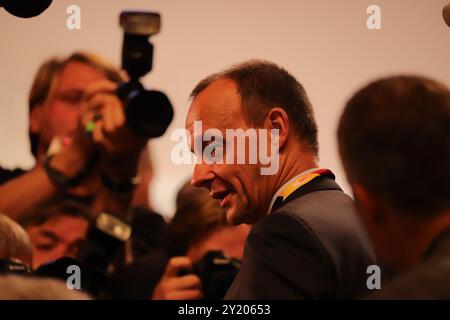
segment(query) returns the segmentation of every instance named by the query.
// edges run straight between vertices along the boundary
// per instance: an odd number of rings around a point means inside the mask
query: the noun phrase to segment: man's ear
[[[279,141],[279,149],[282,149],[286,142],[289,134],[290,129],[290,125],[289,120],[287,113],[283,109],[279,107],[275,107],[270,110],[267,115],[265,121],[265,128],[270,130],[274,129],[278,129]]]
[[[39,133],[41,125],[41,121],[43,110],[43,109],[42,105],[37,105],[31,110],[30,115],[29,126],[31,134],[32,133]]]
[[[358,211],[362,219],[366,222],[379,224],[385,220],[384,211],[382,210],[382,206],[378,199],[375,195],[362,185],[357,183],[351,185],[355,199],[355,204]]]

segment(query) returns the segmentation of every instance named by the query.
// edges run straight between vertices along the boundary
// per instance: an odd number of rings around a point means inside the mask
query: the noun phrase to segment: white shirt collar
[[[312,172],[321,169],[319,168],[312,168],[307,170],[306,170],[295,176],[284,184],[277,190],[270,203],[269,209],[267,213],[268,214],[270,214],[271,211],[274,203],[275,201],[282,189],[297,179],[308,174]]]

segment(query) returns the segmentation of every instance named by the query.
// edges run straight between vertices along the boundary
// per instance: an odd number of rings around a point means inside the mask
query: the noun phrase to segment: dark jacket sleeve
[[[304,222],[282,212],[278,212],[264,217],[261,221],[255,224],[247,240],[244,259],[240,271],[224,299],[324,299],[332,297],[336,286],[336,272],[332,260],[320,242]]]
[[[132,232],[132,245],[133,255],[135,259],[146,255],[157,249],[161,249],[167,252],[169,240],[169,232],[167,223],[161,215],[142,207],[133,207]]]

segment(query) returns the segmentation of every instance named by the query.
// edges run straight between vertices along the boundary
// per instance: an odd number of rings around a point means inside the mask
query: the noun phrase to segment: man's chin
[[[244,222],[241,220],[243,220],[241,215],[240,215],[236,212],[236,208],[233,206],[226,208],[226,218],[227,222],[231,225],[236,226]]]
[[[235,226],[245,223],[246,224],[250,224],[254,221],[250,221],[250,217],[248,216],[244,210],[238,210],[235,206],[231,206],[231,207],[226,208],[226,219],[229,224]]]

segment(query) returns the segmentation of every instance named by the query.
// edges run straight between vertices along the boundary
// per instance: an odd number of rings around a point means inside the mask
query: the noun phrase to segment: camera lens
[[[121,85],[117,90],[117,94],[126,105],[125,112],[128,126],[138,134],[146,138],[152,138],[162,136],[173,119],[173,109],[170,101],[166,95],[160,91],[150,90],[145,90],[142,85],[137,81],[131,81]]]

